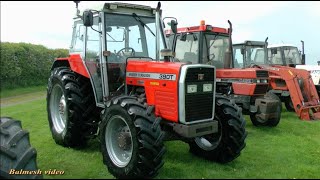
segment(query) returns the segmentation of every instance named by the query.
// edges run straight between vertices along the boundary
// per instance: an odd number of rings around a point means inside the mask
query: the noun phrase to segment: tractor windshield
[[[287,46],[281,46],[283,47],[268,48],[268,57],[272,64],[283,65],[293,65],[302,64],[302,63],[299,51],[298,51],[297,47]]]
[[[261,65],[266,64],[265,55],[264,46],[260,45],[249,45],[239,44],[233,46],[234,67],[237,68],[245,68],[249,67],[253,65]]]
[[[216,66],[217,69],[222,68],[224,68],[225,56],[226,51],[230,50],[229,49],[229,40],[228,36],[223,36],[216,33],[205,33],[204,36],[203,41],[202,61],[202,63],[206,64],[210,64]]]
[[[287,65],[288,64],[293,64],[297,65],[298,64],[302,64],[301,61],[300,55],[298,50],[297,47],[283,47],[284,57]]]
[[[137,16],[136,14],[132,15],[128,15],[110,14],[106,13],[105,17],[106,23],[106,31],[107,51],[112,52],[108,59],[109,62],[116,61],[120,60],[115,56],[136,57],[148,57],[154,59],[156,58],[156,49],[155,45],[156,43],[156,39],[155,35],[156,29],[155,18],[151,17]],[[164,49],[164,40],[160,37],[160,49]]]

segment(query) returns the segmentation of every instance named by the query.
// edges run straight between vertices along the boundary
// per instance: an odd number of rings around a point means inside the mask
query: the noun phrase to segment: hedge
[[[0,66],[1,68],[0,75],[1,85],[0,89],[10,89],[20,87],[25,87],[39,85],[43,85],[47,83],[48,78],[50,75],[50,69],[55,58],[68,56],[68,49],[49,49],[44,46],[40,45],[36,45],[28,43],[19,43],[1,42],[0,50],[1,54],[1,62]]]

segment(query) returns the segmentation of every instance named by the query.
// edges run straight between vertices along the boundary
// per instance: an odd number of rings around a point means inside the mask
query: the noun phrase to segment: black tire
[[[67,147],[81,147],[85,146],[88,139],[94,137],[97,131],[99,118],[98,110],[95,104],[94,96],[91,85],[90,80],[72,71],[66,67],[60,67],[54,69],[51,73],[51,75],[48,81],[47,96],[47,108],[49,125],[53,138],[57,144]]]
[[[260,119],[256,117],[256,113],[251,113],[250,116],[251,121],[254,126],[265,126],[274,127],[278,125],[280,121],[281,117],[282,107],[282,103],[279,97],[275,94],[271,92],[267,92],[264,98],[269,99],[277,100],[278,101],[278,105],[276,111],[276,117],[265,120],[260,120]]]
[[[102,121],[100,125],[100,135],[101,149],[104,163],[107,167],[110,173],[117,178],[152,178],[156,176],[159,170],[164,164],[163,157],[166,151],[163,142],[164,133],[161,130],[159,122],[160,122],[160,118],[156,118],[152,111],[147,110],[147,108],[138,102],[137,98],[128,96],[120,96],[122,97],[113,98],[108,104],[107,108],[103,114]],[[128,157],[129,159],[121,158],[123,157]],[[128,156],[120,156],[124,154]]]
[[[25,130],[23,130],[21,125],[21,121],[17,120],[7,117],[1,117],[0,122],[0,179],[41,179],[43,178],[41,170],[38,169],[36,160],[37,156],[37,150],[30,145],[29,132]],[[26,172],[34,173],[32,174],[23,174],[24,170]],[[16,173],[22,172],[22,174],[15,174],[15,171],[17,171]]]
[[[216,95],[215,106],[215,118],[219,123],[219,133],[215,134],[206,135],[195,139],[193,141],[189,142],[190,152],[198,156],[203,158],[221,163],[227,163],[234,160],[239,156],[241,151],[246,145],[245,140],[247,136],[245,129],[246,122],[242,115],[242,111],[237,105],[233,103],[227,98],[223,97],[219,95]],[[211,143],[211,147],[203,145],[205,144],[200,141],[205,140]]]
[[[290,96],[286,97],[284,100],[285,106],[287,110],[287,111],[291,112],[295,112],[295,110]]]

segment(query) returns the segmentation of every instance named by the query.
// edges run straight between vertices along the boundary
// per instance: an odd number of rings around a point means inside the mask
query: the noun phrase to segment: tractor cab
[[[187,63],[192,64],[198,64],[196,63],[214,65],[218,69],[225,68],[225,52],[229,50],[230,43],[229,38],[228,32],[225,28],[214,27],[210,25],[205,25],[205,21],[201,21],[200,26],[195,26],[183,28],[178,28],[176,37],[176,41],[173,40],[174,34],[170,30],[166,30],[167,38],[169,38],[169,42],[173,42],[175,44],[171,46],[176,48],[172,49],[175,53],[175,57],[178,61]]]
[[[278,45],[274,44],[276,45],[269,45],[268,48],[268,61],[272,64],[286,66],[294,67],[297,65],[302,65],[303,63],[302,59],[299,52],[298,48],[294,46],[289,44],[284,44]]]
[[[148,6],[138,5],[123,3],[105,3],[102,9],[90,10],[85,10],[82,17],[78,15],[74,20],[73,31],[73,35],[70,48],[70,55],[71,57],[84,59],[85,64],[94,88],[96,102],[102,106],[104,101],[103,97],[112,97],[116,95],[123,94],[125,90],[124,86],[126,65],[128,60],[132,59],[147,60],[145,61],[159,60],[160,50],[166,48],[165,41],[160,32],[162,28],[155,28],[161,25],[159,15],[156,18],[156,9]],[[157,36],[159,36],[158,40],[157,42]],[[108,84],[107,86],[102,84]]]
[[[246,42],[242,43],[233,44],[233,52],[234,62],[233,66],[236,68],[248,68],[257,65],[265,64],[265,56],[266,54],[264,52],[265,44],[264,42],[254,41],[244,41]]]

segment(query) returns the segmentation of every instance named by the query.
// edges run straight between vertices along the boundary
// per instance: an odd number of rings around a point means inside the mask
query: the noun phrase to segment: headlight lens
[[[212,90],[212,84],[203,84],[203,92],[211,92]]]
[[[197,91],[197,85],[187,85],[187,93],[196,93]]]

